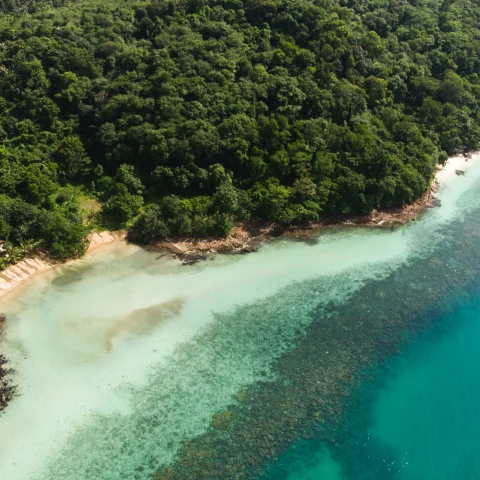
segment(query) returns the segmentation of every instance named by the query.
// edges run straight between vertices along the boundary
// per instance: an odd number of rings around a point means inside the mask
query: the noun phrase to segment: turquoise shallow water
[[[480,478],[480,276],[469,285],[469,295],[462,291],[454,292],[449,299],[449,307],[443,315],[435,311],[430,312],[434,326],[425,332],[413,343],[404,348],[398,356],[387,359],[385,364],[374,372],[373,380],[363,385],[353,397],[348,419],[339,429],[337,444],[333,446],[318,439],[298,442],[282,457],[270,466],[267,479],[310,480],[388,480],[392,479],[411,480],[472,480]]]
[[[473,409],[480,397],[475,379],[475,340],[480,338],[474,331],[456,337],[457,328],[472,325],[480,281],[475,280],[480,262],[480,163],[476,163],[463,178],[455,176],[439,192],[442,207],[428,211],[419,221],[394,231],[353,229],[330,231],[309,243],[282,241],[265,244],[258,253],[246,256],[222,256],[191,266],[181,266],[179,261],[122,244],[107,246],[82,259],[42,275],[2,300],[1,307],[8,317],[0,342],[0,349],[10,361],[20,393],[0,418],[0,480],[147,480],[160,471],[167,480],[232,480],[256,478],[270,461],[271,479],[335,479],[358,480],[402,478],[475,478],[476,415]],[[372,382],[359,374],[386,357],[385,366],[375,369]],[[468,359],[469,370],[456,361],[460,349]],[[466,469],[461,477],[441,477],[442,472],[459,471]],[[299,437],[320,432],[321,436],[298,443]],[[457,418],[460,412],[468,417],[464,426]],[[400,345],[403,355],[390,357]]]

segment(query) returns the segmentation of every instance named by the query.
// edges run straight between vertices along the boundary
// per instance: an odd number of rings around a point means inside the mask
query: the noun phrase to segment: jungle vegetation
[[[101,205],[99,222],[130,226],[132,238],[142,242],[178,235],[227,235],[236,221],[254,218],[286,225],[315,221],[325,215],[367,213],[373,209],[412,202],[429,187],[436,165],[460,148],[477,149],[480,142],[479,114],[480,86],[480,5],[468,0],[239,0],[66,1],[0,0],[0,238],[15,246],[38,241],[59,258],[83,253],[88,228],[78,199],[95,198]]]

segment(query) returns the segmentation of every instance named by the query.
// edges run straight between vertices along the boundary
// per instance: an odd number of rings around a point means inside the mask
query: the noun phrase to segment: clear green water
[[[407,265],[413,265],[437,251],[448,248],[448,236],[457,234],[449,226],[479,211],[480,165],[472,166],[465,177],[455,177],[441,193],[442,208],[429,211],[419,222],[394,232],[354,230],[334,232],[321,236],[315,244],[279,242],[264,246],[258,253],[242,257],[223,257],[186,268],[176,261],[123,245],[104,247],[85,259],[40,277],[1,302],[9,320],[0,348],[13,364],[21,395],[14,400],[0,420],[0,478],[11,480],[106,480],[146,478],[160,467],[173,464],[184,442],[212,432],[212,415],[240,402],[237,393],[265,385],[284,385],[274,363],[305,340],[312,322],[325,322],[341,306],[347,306],[357,291],[394,275]],[[411,414],[394,389],[415,392],[415,382],[427,382],[415,376],[398,387],[396,383],[421,360],[408,351],[389,369],[396,375],[367,392],[354,431],[358,440],[388,447],[389,456],[378,461],[404,461],[397,451],[404,451],[408,434],[399,412],[417,422],[426,420],[425,407],[433,400],[415,398],[411,400],[422,407]],[[321,442],[305,442],[270,466],[275,478],[384,478],[371,463],[360,461],[364,451],[347,442],[340,456]],[[355,455],[358,475],[351,477],[349,452]],[[439,396],[462,386],[444,387]],[[328,340],[320,330],[318,344]],[[424,429],[434,436],[439,427]],[[424,341],[433,348],[441,343]],[[475,394],[466,392],[465,398],[473,399]],[[389,417],[394,410],[396,423]]]

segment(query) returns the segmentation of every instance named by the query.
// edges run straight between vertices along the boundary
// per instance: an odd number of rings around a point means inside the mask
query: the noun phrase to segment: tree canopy
[[[313,221],[330,214],[369,213],[372,209],[412,202],[428,188],[437,163],[464,146],[473,150],[479,146],[480,44],[480,7],[470,0],[418,0],[410,3],[387,0],[181,0],[156,0],[130,3],[89,0],[79,3],[0,0],[0,93],[0,236],[15,244],[27,239],[42,240],[56,255],[65,256],[82,251],[85,233],[75,196],[64,194],[73,188],[101,201],[104,219],[131,226],[133,238],[144,242],[170,235],[228,234],[235,221],[255,217],[285,225]]]

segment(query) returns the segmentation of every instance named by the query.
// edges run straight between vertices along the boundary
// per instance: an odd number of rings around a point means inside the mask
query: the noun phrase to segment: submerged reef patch
[[[174,464],[165,467],[156,474],[156,480],[251,479],[261,476],[269,462],[283,453],[293,441],[314,436],[323,439],[335,448],[355,391],[371,374],[372,368],[381,364],[433,323],[438,316],[450,308],[454,291],[457,298],[467,294],[473,279],[477,277],[480,263],[480,224],[477,213],[473,213],[462,222],[455,222],[445,228],[442,246],[425,259],[415,258],[408,264],[395,270],[386,278],[369,282],[361,288],[343,305],[332,305],[328,313],[323,306],[312,313],[313,320],[292,350],[284,352],[271,368],[275,381],[257,382],[253,387],[238,393],[228,408],[229,415],[228,422],[222,422],[222,428],[213,428],[219,418],[217,413],[212,420],[212,427],[204,434],[184,443]]]

